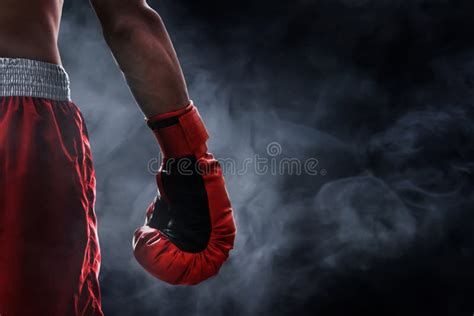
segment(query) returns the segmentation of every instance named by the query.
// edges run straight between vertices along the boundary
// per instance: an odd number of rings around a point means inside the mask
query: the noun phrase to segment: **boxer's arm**
[[[90,0],[94,8],[102,26],[104,37],[123,73],[132,92],[139,106],[147,118],[182,108],[189,104],[189,98],[183,74],[175,51],[166,29],[160,16],[142,0]]]
[[[207,150],[208,134],[196,108],[190,103],[184,78],[172,44],[161,18],[141,0],[90,0],[101,22],[105,38],[125,76],[134,96],[147,118],[147,123],[159,142],[164,159],[156,178],[159,193],[155,201],[148,207],[146,224],[135,231],[133,244],[135,256],[140,264],[153,275],[160,279],[173,284],[196,284],[216,274],[227,259],[230,251],[233,247],[236,231],[230,203],[219,163]]]

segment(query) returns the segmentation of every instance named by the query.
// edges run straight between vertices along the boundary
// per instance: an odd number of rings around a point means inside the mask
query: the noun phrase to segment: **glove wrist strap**
[[[158,115],[151,117],[146,121],[148,126],[152,129],[155,136],[160,145],[164,159],[173,158],[178,158],[188,156],[194,156],[198,158],[204,155],[207,150],[206,143],[209,136],[197,109],[192,102],[186,107],[179,110]]]

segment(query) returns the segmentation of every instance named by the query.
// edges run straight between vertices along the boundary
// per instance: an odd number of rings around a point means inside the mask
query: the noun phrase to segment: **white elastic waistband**
[[[62,101],[70,101],[69,77],[62,66],[34,60],[15,58],[0,58],[0,96],[27,96]]]

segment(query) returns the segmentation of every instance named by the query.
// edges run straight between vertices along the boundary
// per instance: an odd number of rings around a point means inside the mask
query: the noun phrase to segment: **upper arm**
[[[148,6],[144,0],[127,0],[123,1],[101,0],[90,0],[96,12],[102,26],[104,37],[112,50],[117,45],[121,46],[130,40],[139,41],[148,43],[147,48],[151,43],[160,44],[164,47],[171,47],[165,26],[158,13]],[[116,2],[121,3],[116,5]]]
[[[96,13],[99,19],[104,30],[109,29],[113,29],[122,24],[126,21],[132,21],[141,19],[143,13],[148,9],[148,5],[146,4],[145,0],[89,0]]]

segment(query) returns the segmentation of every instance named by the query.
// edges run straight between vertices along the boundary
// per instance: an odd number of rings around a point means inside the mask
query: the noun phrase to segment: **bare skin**
[[[165,27],[159,15],[142,0],[90,0],[102,25],[104,37],[121,69],[136,100],[143,113],[148,117],[179,109],[189,104],[189,98],[185,81],[177,56]]]
[[[33,59],[57,64],[61,64],[57,41],[63,1],[61,0],[0,0],[0,57],[12,57]]]
[[[189,104],[189,98],[185,82],[178,59],[165,27],[159,15],[142,0],[90,0],[101,23],[105,39],[124,74],[130,88],[140,108],[147,117],[179,109]],[[0,57],[12,57],[33,59],[58,64],[62,64],[57,43],[63,0],[0,0]]]

